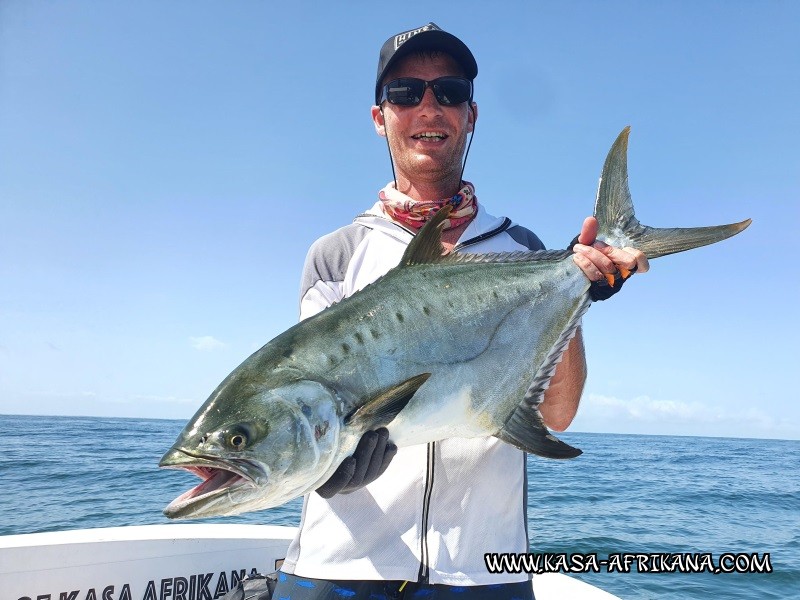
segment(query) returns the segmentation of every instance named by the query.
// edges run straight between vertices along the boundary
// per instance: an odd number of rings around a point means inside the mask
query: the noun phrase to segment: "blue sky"
[[[617,298],[593,307],[584,320],[590,376],[574,430],[800,439],[800,410],[796,388],[798,264],[792,242],[800,219],[800,41],[800,4],[793,2],[404,2],[390,7],[385,3],[153,2],[5,1],[0,4],[0,413],[189,418],[223,377],[253,351],[296,321],[300,269],[308,246],[319,236],[350,221],[391,177],[384,141],[375,135],[369,116],[378,49],[391,34],[433,21],[468,43],[480,64],[475,93],[481,112],[466,172],[484,206],[533,228],[549,247],[564,247],[590,212],[603,157],[622,127],[632,125],[629,160],[631,190],[640,220],[652,226],[699,226],[754,219],[746,233],[717,245],[653,261],[650,274],[636,277]]]

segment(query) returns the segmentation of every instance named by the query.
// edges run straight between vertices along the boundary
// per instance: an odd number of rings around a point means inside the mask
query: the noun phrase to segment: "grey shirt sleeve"
[[[307,254],[301,279],[300,294],[300,320],[305,319],[343,299],[343,284],[350,261],[357,247],[370,230],[366,226],[354,223],[341,228],[320,238],[312,244]]]
[[[538,237],[530,230],[520,225],[515,224],[507,229],[507,233],[511,236],[514,241],[526,247],[531,251],[544,250],[545,246]]]

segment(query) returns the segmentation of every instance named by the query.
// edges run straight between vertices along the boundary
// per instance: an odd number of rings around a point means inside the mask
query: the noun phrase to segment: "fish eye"
[[[252,437],[252,428],[245,424],[241,424],[234,427],[227,433],[225,437],[227,445],[232,449],[238,451],[244,450],[248,445]]]

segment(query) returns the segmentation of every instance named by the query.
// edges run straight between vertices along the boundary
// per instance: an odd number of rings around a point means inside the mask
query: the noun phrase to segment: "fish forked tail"
[[[616,247],[632,247],[638,249],[651,259],[715,243],[739,233],[751,224],[750,218],[738,223],[717,226],[688,228],[655,228],[643,225],[636,219],[628,183],[627,160],[627,149],[630,127],[626,127],[618,136],[607,156],[603,169],[597,195],[594,214],[598,221],[599,226],[597,239]]]

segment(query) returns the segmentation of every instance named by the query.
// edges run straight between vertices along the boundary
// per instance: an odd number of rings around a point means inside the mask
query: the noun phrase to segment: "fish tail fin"
[[[643,225],[636,219],[628,183],[627,160],[627,150],[630,127],[626,127],[618,136],[607,156],[603,169],[598,189],[594,215],[598,221],[599,227],[597,239],[616,247],[634,247],[641,251],[650,259],[715,243],[739,233],[751,224],[750,218],[738,223],[717,226],[690,228],[655,228]]]

